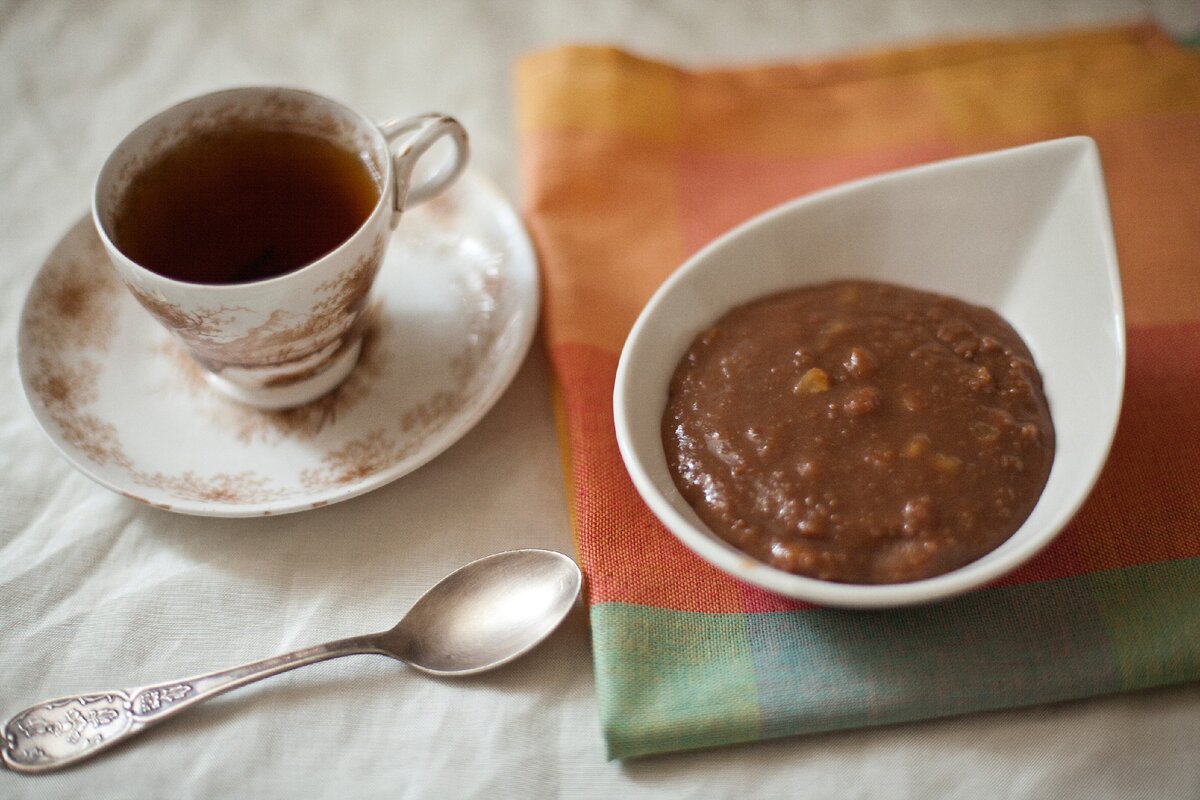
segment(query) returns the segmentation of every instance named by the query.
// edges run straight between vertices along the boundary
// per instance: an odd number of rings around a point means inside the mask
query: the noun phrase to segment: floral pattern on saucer
[[[129,294],[112,268],[88,217],[78,222],[57,245],[35,279],[21,318],[18,362],[28,401],[44,431],[72,464],[97,482],[136,500],[175,512],[219,516],[249,516],[284,513],[327,505],[379,487],[421,466],[463,436],[491,407],[515,375],[531,341],[536,321],[538,296],[536,259],[520,220],[498,191],[469,172],[448,193],[404,214],[376,284],[359,364],[339,389],[307,405],[283,411],[262,411],[236,404],[209,387],[203,372]]]

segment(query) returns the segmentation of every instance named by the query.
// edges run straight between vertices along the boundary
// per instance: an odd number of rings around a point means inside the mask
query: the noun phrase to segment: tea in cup
[[[254,87],[221,91],[180,103],[144,122],[119,144],[100,171],[93,198],[93,220],[111,260],[136,299],[183,345],[218,390],[237,401],[268,410],[304,404],[334,389],[353,369],[361,347],[362,321],[370,290],[402,211],[443,191],[460,175],[468,159],[467,133],[451,116],[428,114],[378,125],[336,101],[305,91],[290,88]],[[442,138],[452,143],[452,154],[430,175],[414,183],[415,164]]]

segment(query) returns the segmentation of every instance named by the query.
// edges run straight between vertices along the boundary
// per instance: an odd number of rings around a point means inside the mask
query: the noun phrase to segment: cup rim
[[[375,224],[378,217],[387,207],[395,177],[394,162],[389,145],[378,125],[359,111],[336,99],[308,89],[285,85],[257,84],[228,87],[192,96],[158,110],[127,131],[107,155],[93,182],[90,213],[93,224],[104,244],[142,276],[165,285],[201,290],[218,294],[241,291],[294,280],[300,275],[309,273],[328,260],[338,257]],[[371,211],[354,231],[331,251],[294,269],[263,279],[233,283],[210,283],[183,280],[164,275],[131,258],[117,243],[100,216],[100,192],[119,152],[138,134],[158,122],[161,118],[187,107],[223,95],[269,92],[297,95],[337,107],[359,121],[363,130],[368,132],[372,143],[383,155],[383,169],[377,200]]]

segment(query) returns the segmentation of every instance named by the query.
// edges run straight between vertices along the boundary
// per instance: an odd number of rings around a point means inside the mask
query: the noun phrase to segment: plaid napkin
[[[606,48],[570,47],[530,55],[518,65],[517,82],[526,214],[545,266],[545,335],[553,364],[575,531],[588,582],[600,711],[611,758],[1063,700],[1200,679],[1200,424],[1196,396],[1200,379],[1200,59],[1151,27],[1134,27],[1038,38],[953,43],[814,64],[692,72]],[[1092,497],[1062,536],[1034,561],[996,585],[949,602],[903,611],[853,612],[805,606],[732,579],[693,556],[649,514],[625,473],[614,438],[610,397],[620,348],[638,312],[660,282],[692,252],[730,227],[780,202],[831,184],[897,167],[1072,134],[1087,134],[1098,141],[1108,181],[1129,324],[1126,402],[1109,462]]]

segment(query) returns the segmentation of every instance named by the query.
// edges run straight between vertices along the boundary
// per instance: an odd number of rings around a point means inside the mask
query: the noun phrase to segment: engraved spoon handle
[[[390,654],[379,645],[383,633],[343,639],[294,651],[224,670],[175,681],[133,689],[70,696],[44,701],[16,714],[5,724],[0,754],[5,765],[16,772],[33,773],[55,770],[88,758],[179,712],[214,696],[279,673],[328,659],[363,653]]]

